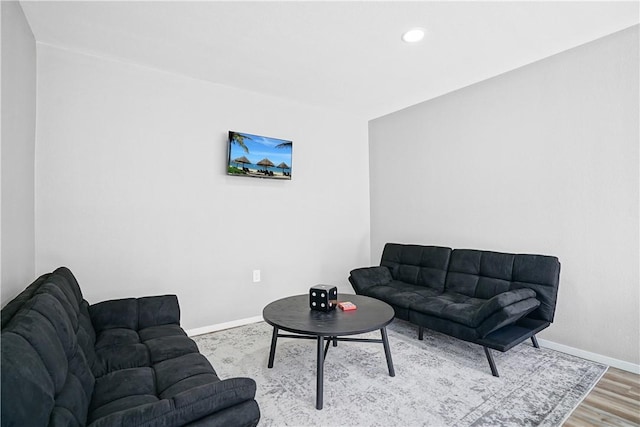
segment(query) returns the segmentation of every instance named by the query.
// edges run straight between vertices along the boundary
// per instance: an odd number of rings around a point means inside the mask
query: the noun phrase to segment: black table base
[[[352,338],[345,337],[295,334],[289,334],[279,333],[279,329],[274,326],[272,337],[268,364],[268,368],[272,368],[274,363],[275,353],[278,338],[311,339],[317,341],[317,361],[316,408],[319,410],[323,408],[323,393],[324,361],[331,343],[335,347],[339,341],[346,342],[382,343],[384,348],[387,365],[390,377],[394,377],[395,373],[391,356],[386,327],[380,329],[381,335],[381,339]]]

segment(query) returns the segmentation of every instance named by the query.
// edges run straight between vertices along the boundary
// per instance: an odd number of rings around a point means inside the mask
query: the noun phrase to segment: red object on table
[[[338,303],[338,307],[344,311],[349,311],[358,309],[357,308],[357,306],[351,302],[347,301],[346,302],[342,302]]]

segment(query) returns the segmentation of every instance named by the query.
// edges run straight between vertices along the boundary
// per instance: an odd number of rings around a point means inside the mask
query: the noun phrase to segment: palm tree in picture
[[[235,132],[230,132],[231,138],[231,143],[236,144],[237,144],[243,149],[245,153],[249,153],[249,150],[244,141],[246,139],[253,140],[249,136],[245,135]]]
[[[285,141],[281,143],[277,145],[276,144],[276,148],[291,148],[292,146],[292,141]]]

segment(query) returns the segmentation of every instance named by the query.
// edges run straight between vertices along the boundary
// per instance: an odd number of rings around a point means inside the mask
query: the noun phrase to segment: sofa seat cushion
[[[426,298],[416,301],[411,305],[410,309],[425,314],[456,322],[471,327],[478,327],[476,312],[477,313],[487,300],[470,297],[462,294],[451,292],[446,292],[436,296]]]
[[[100,377],[114,371],[125,369],[150,366],[150,358],[148,349],[141,341],[137,332],[133,330],[124,328],[114,328],[103,331],[96,336],[95,355],[96,356],[93,368],[93,372],[96,377]]]
[[[161,426],[180,426],[242,403],[255,395],[255,382],[248,378],[235,378],[220,380],[208,360],[200,353],[191,353],[154,364],[152,367],[127,369],[110,373],[96,380],[95,394],[92,401],[89,422],[91,427],[136,425]],[[228,424],[211,419],[213,425],[236,425],[235,420]],[[248,410],[255,415],[256,405],[254,400]],[[235,418],[241,414],[235,413]]]
[[[143,342],[149,351],[150,359],[153,364],[192,353],[198,353],[198,348],[194,341],[189,338],[185,335],[181,336],[168,336],[155,338]]]
[[[102,377],[96,381],[96,386],[91,404],[91,410],[89,415],[88,422],[100,425],[105,421],[118,414],[134,412],[139,413],[150,411],[158,413],[164,412],[170,405],[168,401],[162,401],[156,396],[155,379],[155,374],[152,368],[133,368],[113,372]],[[112,424],[107,421],[107,425]]]
[[[146,411],[163,413],[169,410],[175,403],[175,398],[184,398],[189,394],[196,402],[197,390],[202,387],[208,387],[220,381],[212,366],[204,356],[199,353],[192,353],[168,359],[148,367],[143,367],[117,370],[101,377],[96,380],[94,392],[90,407],[90,422],[102,422],[125,413],[140,412],[139,417]]]
[[[123,328],[115,328],[113,329],[105,330],[96,337],[95,350],[111,347],[120,347],[140,343],[140,339],[138,334],[135,330]]]
[[[134,344],[127,344],[116,346],[104,347],[100,349],[96,349],[96,356],[94,364],[92,368],[95,376],[97,378],[112,372],[125,369],[150,366],[150,358],[148,349],[143,343],[136,343]]]
[[[149,327],[139,330],[138,333],[141,341],[147,341],[155,338],[173,336],[185,336],[185,332],[179,325],[175,324],[169,324],[167,325],[162,325]]]
[[[150,395],[134,395],[130,396],[126,396],[108,403],[98,408],[91,413],[88,420],[93,426],[95,422],[106,419],[110,415],[124,412],[134,410],[137,408],[144,407],[159,402],[159,400],[156,396]]]
[[[255,382],[251,379],[237,377],[205,384],[180,393],[169,399],[162,399],[144,404],[144,396],[133,396],[130,400],[137,400],[140,404],[136,406],[113,411],[99,418],[94,417],[89,427],[137,426],[160,427],[195,425],[235,426],[240,425],[246,426],[251,425],[255,426],[259,421],[256,417],[259,410],[255,401],[251,399],[255,394],[256,389]],[[220,418],[213,418],[209,415],[219,413],[228,408],[232,410],[233,414],[224,415]],[[248,417],[252,419],[251,423],[241,424],[237,421]],[[112,405],[120,404],[120,401],[114,401]],[[208,421],[201,423],[204,418]]]
[[[175,324],[148,326],[138,331],[124,327],[105,329],[96,334],[96,362],[94,366],[96,382],[89,413],[89,422],[97,426],[117,424],[122,420],[128,420],[125,424],[133,420],[161,419],[174,411],[179,399],[187,399],[187,406],[194,405],[194,409],[186,408],[176,413],[176,417],[193,415],[198,405],[204,405],[208,411],[210,403],[198,403],[200,394],[210,392],[212,385],[221,382],[214,369],[205,357],[199,353],[195,342],[189,338],[181,327]]]
[[[90,408],[91,415],[93,419],[102,417],[114,411],[124,410],[139,405],[142,399],[146,403],[157,401],[155,374],[153,369],[149,367],[136,368],[124,369],[112,372],[101,377],[96,380],[94,392],[91,403]]]
[[[163,398],[171,398],[184,391],[200,385],[209,383],[219,380],[214,369],[208,361],[202,354],[196,353],[191,353],[177,358],[169,359],[159,363],[154,366],[157,384],[156,385],[158,395]]]
[[[520,289],[504,292],[489,299],[476,298],[454,292],[445,292],[439,295],[415,301],[410,308],[415,311],[453,321],[476,329],[486,320],[493,317],[500,312],[505,312],[506,317],[513,318],[513,321],[528,313],[531,307],[540,304],[535,298],[535,292],[530,289]],[[527,300],[531,300],[531,304],[519,304]]]
[[[440,291],[422,286],[409,284],[399,281],[393,281],[385,285],[374,286],[367,289],[365,295],[379,299],[393,305],[404,308],[410,308],[416,302],[424,300],[426,298],[440,295]]]

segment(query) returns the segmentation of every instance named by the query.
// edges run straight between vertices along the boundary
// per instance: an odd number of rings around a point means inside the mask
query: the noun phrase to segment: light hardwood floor
[[[588,427],[595,426],[599,427],[608,426],[619,427],[640,426],[640,376],[629,372],[610,367],[594,388],[563,425],[565,427]]]

